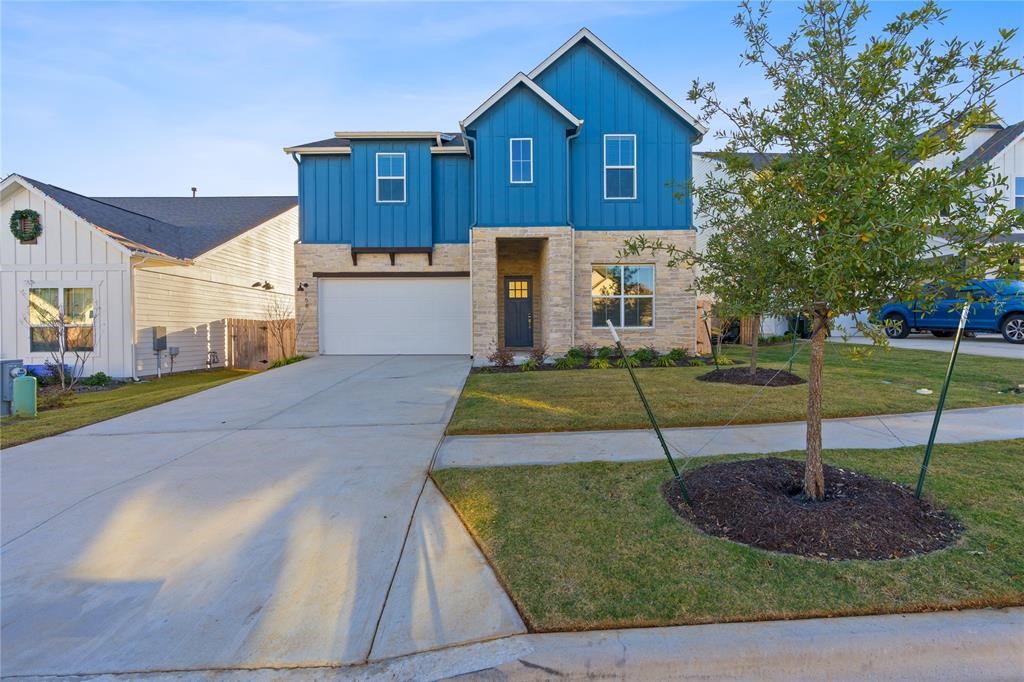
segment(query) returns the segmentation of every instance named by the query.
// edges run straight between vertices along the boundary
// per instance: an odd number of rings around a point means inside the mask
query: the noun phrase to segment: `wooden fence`
[[[262,320],[228,319],[228,366],[242,369],[259,370],[268,368],[272,363],[295,354],[295,346],[296,328],[294,319],[282,320]]]

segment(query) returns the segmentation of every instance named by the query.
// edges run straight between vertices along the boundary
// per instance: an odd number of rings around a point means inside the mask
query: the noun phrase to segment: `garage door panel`
[[[469,278],[404,278],[369,278],[324,280],[320,282],[320,318],[321,352],[325,354],[470,354],[470,321],[471,299]]]

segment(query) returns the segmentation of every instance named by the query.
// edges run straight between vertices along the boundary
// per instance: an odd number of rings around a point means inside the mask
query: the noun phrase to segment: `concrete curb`
[[[552,679],[707,680],[1019,680],[1024,670],[1024,607],[950,612],[615,630],[574,633],[528,634],[422,653],[360,666],[170,672],[83,676],[76,679],[141,679],[167,681],[210,679],[228,682],[238,680],[436,680],[457,677],[461,680],[548,680]]]

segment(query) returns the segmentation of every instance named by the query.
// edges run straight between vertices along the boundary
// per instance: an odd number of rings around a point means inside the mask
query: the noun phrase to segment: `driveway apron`
[[[415,600],[415,591],[393,583],[404,546],[423,544],[413,516],[424,487],[426,473],[469,367],[469,358],[413,356],[321,357],[227,384],[186,398],[5,451],[2,456],[2,674],[7,675],[73,674],[334,665],[364,662],[380,629],[387,633],[388,650],[415,650],[421,642],[437,647],[471,639],[474,631],[496,636],[522,631],[522,623],[486,565],[452,526],[453,542],[470,554],[455,570],[464,570],[466,584],[483,584],[480,622],[460,632],[444,625],[457,620],[443,611],[454,587],[434,584],[430,566],[403,565],[400,578],[438,597],[428,605],[388,603],[388,611],[402,614],[403,622],[427,619],[436,627],[394,625],[382,619],[386,598]],[[438,505],[431,488],[429,504],[418,516]]]

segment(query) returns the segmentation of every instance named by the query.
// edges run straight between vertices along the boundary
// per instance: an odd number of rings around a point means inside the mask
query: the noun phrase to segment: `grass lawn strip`
[[[111,390],[81,393],[71,396],[64,407],[41,411],[36,418],[23,418],[5,417],[0,420],[0,447],[6,448],[54,435],[102,421],[192,394],[252,374],[249,370],[217,369],[210,371],[182,373],[125,385]]]
[[[673,513],[658,490],[669,474],[664,462],[602,463],[437,470],[433,476],[491,562],[532,631],[553,631],[870,614],[997,606],[1024,605],[1024,451],[1024,440],[936,446],[925,491],[939,508],[946,509],[967,528],[959,542],[947,549],[907,559],[883,561],[826,561],[764,551],[702,533]],[[924,448],[913,447],[890,450],[827,450],[825,462],[913,486]],[[745,456],[703,458],[687,462],[687,471],[705,463],[751,459]],[[802,458],[802,453],[785,453],[783,457]]]
[[[467,381],[447,430],[450,435],[647,428],[648,422],[625,369],[592,370],[472,374]],[[949,357],[943,353],[899,349],[877,350],[867,360],[853,360],[851,349],[828,343],[824,382],[824,417],[831,418],[925,411],[935,408]],[[720,425],[729,422],[740,424],[795,421],[805,419],[807,384],[765,387],[697,381],[697,377],[710,371],[710,367],[638,368],[637,375],[663,428]],[[1024,395],[1012,390],[1024,382],[1024,363],[1000,358],[960,355],[947,401],[946,409],[1013,404],[1024,405]],[[778,369],[787,367],[790,345],[762,348],[759,367]],[[806,378],[808,353],[805,348],[797,355],[792,372]],[[749,360],[749,351],[734,346],[727,354],[738,360]],[[931,395],[916,394],[919,388],[931,389]]]

